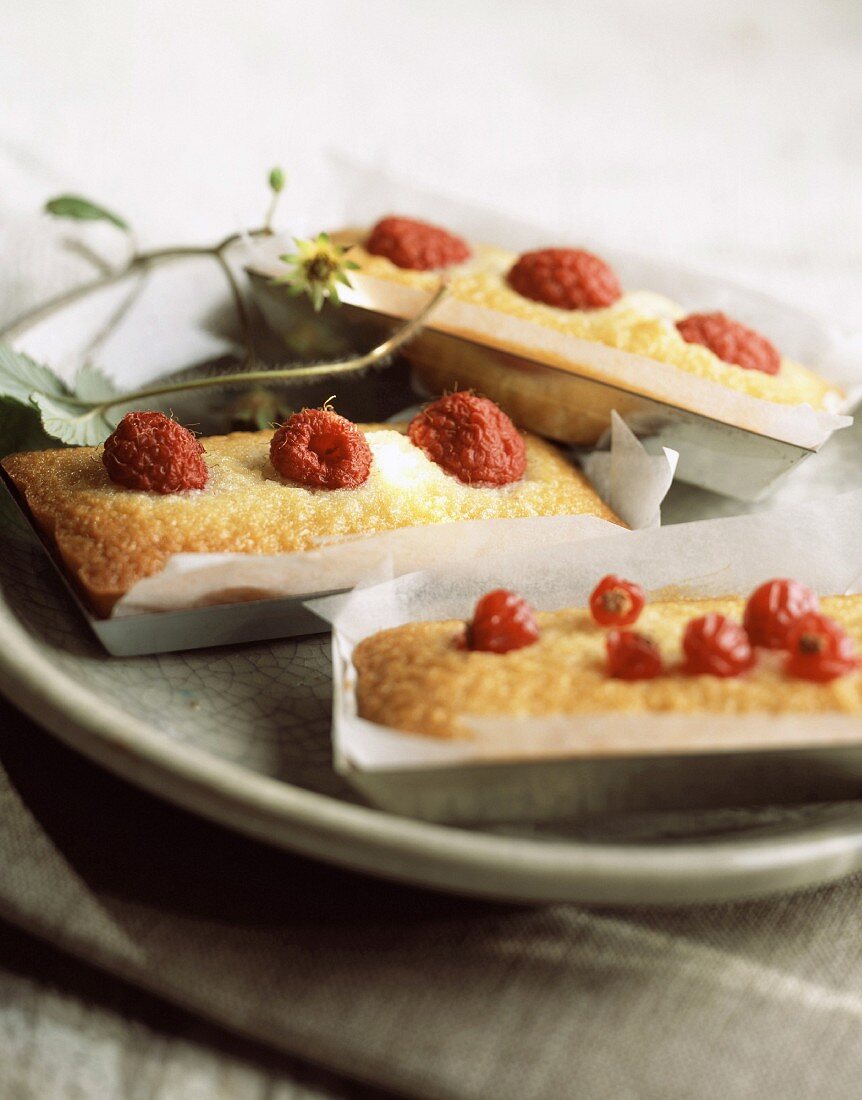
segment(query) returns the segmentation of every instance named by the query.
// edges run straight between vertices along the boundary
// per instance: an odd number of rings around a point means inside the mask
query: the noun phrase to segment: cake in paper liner
[[[336,691],[333,731],[336,766],[375,801],[400,812],[452,820],[552,816],[655,805],[672,806],[718,797],[728,802],[783,797],[800,791],[796,780],[782,793],[774,781],[793,767],[797,780],[808,769],[807,797],[817,797],[824,767],[831,775],[862,776],[862,722],[858,716],[829,711],[815,714],[628,713],[520,718],[512,715],[464,715],[471,737],[449,741],[397,731],[357,717],[352,647],[375,632],[405,623],[468,618],[478,596],[495,587],[515,588],[540,611],[585,606],[597,579],[610,571],[636,579],[656,598],[746,597],[756,585],[775,576],[793,576],[825,596],[859,590],[862,580],[862,490],[815,503],[748,516],[700,522],[549,548],[537,563],[535,554],[503,554],[448,574],[420,573],[310,605],[332,623]],[[729,776],[741,784],[734,794]]]
[[[603,536],[619,528],[607,520],[590,514],[462,521],[423,528],[407,528],[344,540],[299,553],[278,555],[219,554],[174,554],[158,574],[140,581],[115,605],[113,616],[119,618],[246,599],[270,599],[282,596],[306,596],[343,590],[375,578],[429,569],[442,563],[478,560],[505,547],[509,552]],[[671,450],[659,456],[649,455],[620,419],[616,420],[611,448],[588,457],[584,464],[587,476],[613,513],[634,529],[658,525],[661,504],[673,478],[677,457]]]
[[[422,190],[392,176],[341,162],[334,171],[344,193],[343,222],[362,227],[343,234],[343,239],[359,241],[354,253],[362,270],[350,274],[353,288],[343,288],[344,311],[324,307],[322,324],[341,326],[355,320],[405,318],[423,307],[441,273],[404,270],[360,247],[371,224],[391,211],[422,217],[479,241],[505,242],[509,247],[477,245],[470,260],[447,271],[452,293],[435,311],[422,334],[403,350],[426,393],[471,386],[495,400],[522,426],[559,441],[592,447],[609,428],[612,411],[618,412],[658,452],[664,444],[681,451],[678,478],[741,499],[754,500],[771,491],[777,479],[851,421],[849,413],[859,400],[862,340],[755,291],[674,264],[598,249],[619,275],[626,292],[612,308],[596,310],[561,310],[518,296],[506,283],[505,272],[519,250],[560,242],[545,228],[527,225],[483,208]],[[706,348],[683,340],[673,323],[683,314],[721,310],[766,334],[782,350],[783,362],[777,377],[725,363]],[[278,256],[289,250],[284,240],[255,241],[248,256],[260,305],[272,328],[287,335],[303,305],[266,281],[286,271]]]
[[[425,326],[427,334],[406,347],[403,354],[419,365],[419,379],[433,391],[473,386],[497,401],[520,425],[560,441],[585,445],[594,444],[608,425],[612,408],[624,415],[641,411],[637,396],[699,414],[747,431],[814,450],[834,431],[852,422],[847,412],[860,398],[858,387],[847,395],[839,388],[858,363],[859,347],[827,336],[818,355],[834,379],[813,381],[807,371],[790,381],[786,400],[777,400],[773,386],[770,399],[716,380],[717,371],[700,375],[674,363],[581,336],[543,323],[450,296],[437,307]],[[353,286],[338,293],[346,304],[391,317],[409,319],[425,307],[434,291],[359,272],[350,274]],[[674,328],[669,316],[682,310],[662,296],[643,293],[629,295],[624,307],[635,311],[641,327],[648,323]],[[619,392],[607,394],[603,403],[580,408],[571,402],[570,375],[606,384]],[[469,345],[478,345],[558,370],[556,375],[504,370],[506,364],[469,352]],[[271,276],[284,274],[285,268],[268,256],[287,245],[268,242],[253,253],[252,270]],[[426,335],[437,332],[461,338],[467,343],[456,361]],[[800,371],[799,365],[787,359],[787,370]],[[632,322],[618,326],[625,332],[638,325]],[[744,376],[760,373],[731,367]]]
[[[74,583],[78,563],[90,570],[78,580],[99,598],[89,606],[118,618],[258,600],[315,595],[352,587],[368,575],[397,574],[478,557],[498,548],[553,544],[592,536],[618,524],[617,514],[558,450],[539,440],[527,438],[528,470],[522,482],[497,489],[465,486],[433,464],[398,431],[386,426],[367,431],[376,459],[368,485],[358,490],[314,491],[283,484],[267,464],[268,433],[242,433],[206,440],[212,480],[206,490],[167,497],[121,489],[108,482],[97,448],[15,455],[4,463],[53,551]],[[660,505],[673,477],[675,455],[650,456],[621,424],[611,449],[598,460],[594,471],[606,496],[617,500],[634,525],[657,522]],[[380,510],[382,530],[362,530],[374,526],[373,508]],[[246,543],[253,552],[231,550]]]

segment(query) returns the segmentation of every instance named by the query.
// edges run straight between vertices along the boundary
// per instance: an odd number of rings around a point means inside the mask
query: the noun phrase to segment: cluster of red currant
[[[756,665],[756,647],[785,651],[785,671],[790,677],[825,683],[860,667],[851,639],[837,623],[821,613],[817,596],[807,587],[793,580],[775,579],[758,586],[747,602],[742,625],[715,611],[689,621],[682,637],[683,660],[678,670],[687,675],[709,675],[724,678],[740,675]],[[596,623],[610,628],[606,640],[607,670],[610,677],[629,681],[653,679],[667,670],[658,646],[650,637],[627,628],[637,622],[647,599],[641,586],[611,574],[601,580],[590,596],[590,611]],[[466,631],[466,648],[502,654],[535,643],[540,634],[532,608],[520,595],[500,588],[481,597]]]

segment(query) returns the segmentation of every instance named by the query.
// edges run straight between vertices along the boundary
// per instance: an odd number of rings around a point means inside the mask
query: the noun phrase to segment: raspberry
[[[703,345],[724,361],[746,369],[757,370],[772,375],[778,373],[781,365],[780,354],[771,342],[757,332],[719,312],[692,314],[678,322],[676,327],[686,342]]]
[[[208,469],[203,457],[204,449],[192,432],[160,412],[128,412],[105,442],[102,460],[111,481],[130,489],[169,494],[187,490],[204,488],[208,479]]]
[[[607,670],[610,677],[629,681],[651,679],[661,675],[663,668],[662,657],[656,644],[646,636],[632,631],[611,630],[606,638]]]
[[[642,588],[636,584],[613,575],[608,575],[601,580],[590,596],[590,607],[594,620],[601,625],[629,626],[637,620],[645,603],[645,594]]]
[[[510,270],[507,277],[510,287],[523,296],[561,309],[594,309],[610,306],[622,296],[622,289],[615,273],[605,261],[587,251],[562,248],[548,248],[522,254]]]
[[[683,671],[691,675],[712,675],[720,677],[732,677],[748,670],[754,665],[755,658],[749,638],[742,626],[717,613],[711,613],[688,623],[684,633],[682,646],[685,657]]]
[[[533,611],[528,602],[514,592],[503,589],[497,589],[485,594],[476,605],[472,622],[467,625],[466,639],[468,648],[472,650],[502,654],[531,645],[538,640],[539,632]]]
[[[749,598],[744,615],[744,626],[752,644],[772,649],[786,649],[788,633],[799,618],[809,613],[819,611],[818,597],[806,586],[790,579],[773,579],[759,586]]]
[[[369,253],[386,257],[398,267],[416,270],[440,269],[463,262],[470,257],[471,251],[465,241],[443,229],[420,221],[402,217],[391,216],[382,219],[373,228],[365,246]]]
[[[372,451],[363,433],[348,420],[329,409],[305,409],[294,414],[276,430],[270,445],[270,459],[274,468],[281,476],[307,486],[335,489],[359,487],[368,479],[372,462]]]
[[[429,459],[464,483],[481,486],[498,486],[518,481],[525,473],[526,459],[524,440],[511,420],[493,401],[467,391],[459,391],[441,397],[415,416],[408,426],[408,435],[413,444],[422,449]]]
[[[812,612],[802,617],[790,628],[787,638],[788,655],[785,666],[786,673],[791,677],[818,682],[827,682],[856,670],[861,664],[854,652],[853,642],[836,622],[826,616]]]

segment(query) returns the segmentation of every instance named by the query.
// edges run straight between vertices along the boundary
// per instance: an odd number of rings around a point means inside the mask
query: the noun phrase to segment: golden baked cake
[[[471,737],[464,719],[473,716],[536,716],[614,713],[711,713],[817,714],[830,711],[862,715],[862,677],[855,658],[842,657],[841,672],[825,683],[788,674],[786,652],[757,648],[757,656],[745,661],[739,674],[693,674],[685,669],[682,642],[687,625],[713,615],[741,624],[746,603],[739,599],[665,601],[647,605],[637,618],[637,638],[648,638],[663,657],[663,671],[650,670],[648,679],[625,680],[609,675],[607,649],[609,633],[586,608],[536,614],[537,639],[505,653],[472,650],[464,643],[465,623],[457,621],[412,623],[372,635],[356,646],[353,659],[357,674],[358,711],[362,718],[399,730],[441,738]],[[862,596],[823,598],[821,608],[847,636],[841,644],[862,650]],[[812,642],[803,636],[802,649]]]
[[[597,296],[589,309],[557,306],[515,290],[512,277],[518,266],[538,252],[520,257],[499,247],[475,245],[448,254],[453,261],[443,269],[413,269],[402,264],[412,262],[390,246],[388,250],[399,262],[390,259],[385,246],[373,252],[380,226],[390,222],[412,224],[409,219],[387,218],[371,231],[347,230],[335,234],[341,241],[360,241],[349,253],[364,274],[429,291],[437,287],[441,271],[446,270],[452,296],[464,302],[538,324],[545,328],[667,364],[752,397],[787,405],[809,404],[816,409],[834,407],[842,396],[837,388],[806,367],[773,351],[770,359],[751,370],[758,357],[738,356],[739,332],[744,331],[743,341],[755,340],[766,346],[769,342],[722,315],[710,314],[713,330],[717,323],[734,326],[729,339],[711,340],[708,344],[692,339],[693,326],[685,327],[683,307],[647,289],[618,289],[616,293]],[[518,394],[497,392],[495,378],[473,361],[464,360],[458,385],[476,385],[517,415],[512,403]],[[440,364],[421,362],[421,375],[431,385],[453,384]],[[546,253],[571,253],[562,261],[584,257],[603,264],[590,254],[563,249],[546,249]],[[535,348],[532,357],[555,366],[566,366]],[[530,348],[499,345],[502,349],[530,356]],[[560,280],[571,280],[571,274],[561,267]],[[544,430],[535,422],[523,421],[535,429]],[[529,378],[513,381],[527,386]],[[427,226],[427,231],[444,232]]]
[[[495,487],[467,485],[448,474],[405,436],[403,426],[362,426],[373,457],[365,484],[351,489],[314,489],[282,479],[270,463],[271,432],[236,433],[201,440],[209,476],[205,488],[164,494],[128,489],[109,480],[101,448],[84,447],[18,454],[5,459],[2,464],[42,531],[47,535],[88,606],[100,615],[107,615],[117,600],[137,581],[160,570],[171,554],[186,552],[233,552],[275,554],[306,550],[330,540],[406,527],[462,520],[589,513],[614,522],[620,522],[556,448],[534,437],[525,436],[526,471],[516,483]]]

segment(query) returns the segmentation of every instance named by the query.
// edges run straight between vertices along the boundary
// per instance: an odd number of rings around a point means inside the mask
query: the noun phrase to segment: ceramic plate
[[[532,902],[571,901],[628,905],[695,902],[749,896],[827,881],[862,867],[862,806],[852,803],[679,815],[647,815],[533,829],[508,826],[478,830],[437,826],[390,815],[363,805],[330,766],[330,665],[328,636],[139,658],[109,658],[88,634],[42,550],[4,495],[0,517],[0,686],[21,707],[73,747],[154,793],[262,840],[361,871],[456,892]],[[220,334],[221,289],[210,273],[183,263],[138,288],[125,281],[89,296],[55,316],[12,334],[15,342],[67,372],[87,353],[130,382],[227,352],[230,334]],[[135,290],[134,306],[124,310],[122,328],[106,336],[103,325]],[[669,510],[692,509],[690,489]],[[824,475],[817,458],[808,479],[813,486]]]

